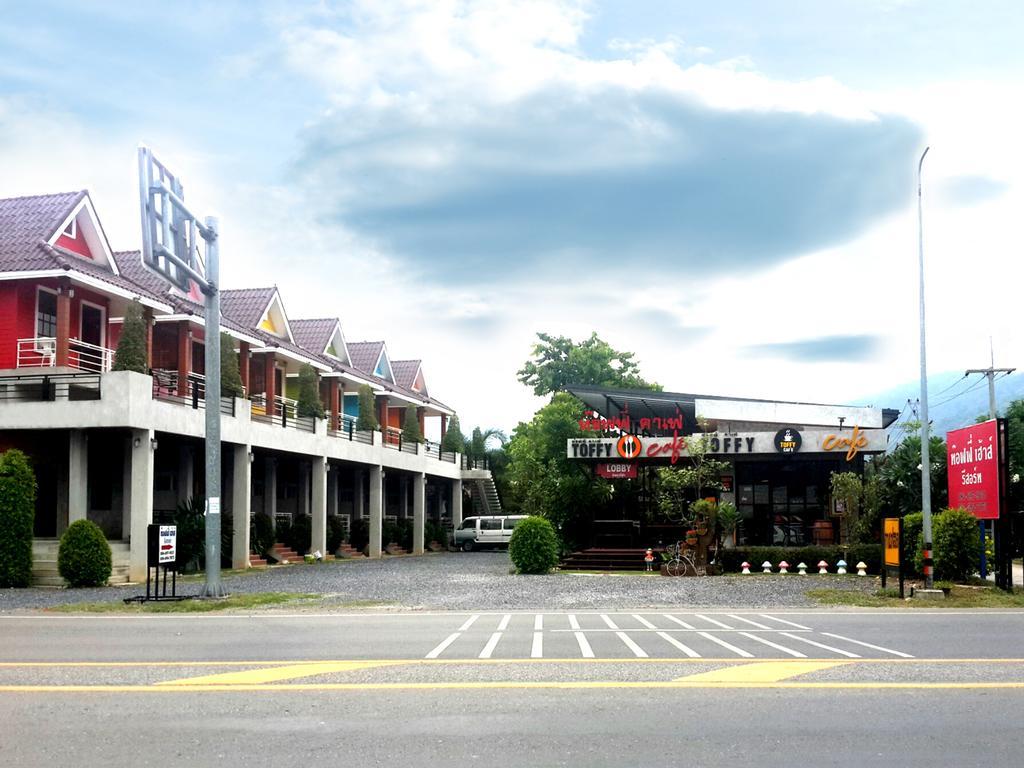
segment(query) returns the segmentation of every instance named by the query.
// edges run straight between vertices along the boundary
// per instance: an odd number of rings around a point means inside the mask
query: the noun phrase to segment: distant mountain
[[[945,437],[946,432],[974,423],[979,416],[987,416],[989,409],[987,378],[977,373],[965,378],[962,371],[950,371],[928,375],[929,415],[932,424],[932,433]],[[857,399],[854,404],[896,409],[901,411],[900,420],[889,429],[896,431],[889,443],[894,446],[902,440],[900,425],[909,419],[917,419],[920,382],[913,381],[870,396]],[[995,384],[997,410],[1001,415],[1009,403],[1018,399],[1024,399],[1024,372],[996,377]]]

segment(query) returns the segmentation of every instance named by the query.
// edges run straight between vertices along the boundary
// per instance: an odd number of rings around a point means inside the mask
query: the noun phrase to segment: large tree
[[[584,408],[583,404],[567,393],[556,393],[550,402],[539,410],[529,422],[522,422],[516,428],[506,448],[510,461],[505,475],[509,492],[514,498],[513,502],[523,513],[544,515],[554,523],[564,543],[570,547],[581,543],[593,514],[601,509],[610,498],[610,485],[600,478],[593,477],[586,463],[568,459],[566,453],[567,440],[584,436],[579,424]]]
[[[542,396],[560,391],[571,384],[661,390],[660,385],[646,381],[640,375],[633,353],[616,350],[597,336],[596,332],[583,342],[574,342],[571,338],[543,333],[537,333],[539,341],[532,347],[532,357],[517,374],[519,381],[533,388],[534,394]]]
[[[884,503],[899,516],[922,511],[921,482],[921,441],[919,435],[909,435],[881,464],[879,475]],[[934,515],[947,506],[948,493],[946,459],[946,445],[940,436],[932,436],[929,440],[929,451],[931,483],[931,507]]]

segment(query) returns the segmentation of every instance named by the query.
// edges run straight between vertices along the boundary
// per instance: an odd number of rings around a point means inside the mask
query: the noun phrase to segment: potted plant
[[[740,515],[735,505],[730,502],[724,502],[718,506],[718,521],[721,527],[721,531],[723,538],[723,546],[728,548],[735,546],[735,533],[740,520]]]

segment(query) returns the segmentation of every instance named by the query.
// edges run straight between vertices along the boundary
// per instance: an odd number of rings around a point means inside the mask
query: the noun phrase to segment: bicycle
[[[666,573],[671,576],[699,575],[703,575],[702,570],[698,568],[689,554],[689,549],[683,540],[668,546],[664,552],[670,556],[665,565]]]

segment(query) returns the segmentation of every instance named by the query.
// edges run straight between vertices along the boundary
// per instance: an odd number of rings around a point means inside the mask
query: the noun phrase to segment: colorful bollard
[[[742,569],[742,574],[750,575],[750,566],[749,562],[744,561],[741,565]]]
[[[856,566],[857,570],[857,576],[867,576],[867,565],[863,561],[859,561]]]
[[[847,574],[847,564],[845,560],[841,559],[837,562],[837,574],[842,575]]]
[[[822,560],[818,564],[819,571],[818,572],[823,575],[828,573],[828,565],[826,561]]]
[[[779,574],[788,574],[789,564],[784,560],[779,563]]]
[[[807,575],[807,570],[808,566],[804,562],[800,562],[797,567],[799,575]]]
[[[763,573],[772,573],[772,564],[767,560],[762,563],[762,569]]]

